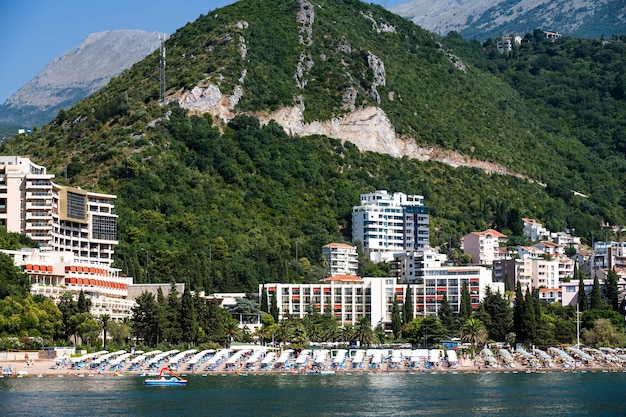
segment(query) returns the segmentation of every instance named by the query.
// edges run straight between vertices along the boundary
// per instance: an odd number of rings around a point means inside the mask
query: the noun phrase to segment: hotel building
[[[280,319],[290,316],[297,318],[302,318],[312,311],[332,313],[340,325],[356,324],[360,318],[366,317],[373,328],[380,325],[389,331],[391,324],[391,315],[394,297],[402,304],[406,298],[407,284],[402,282],[396,277],[371,277],[361,278],[349,275],[329,277],[317,284],[296,284],[274,283],[264,284],[269,298],[275,295],[280,314]],[[437,313],[444,294],[446,293],[453,312],[458,313],[463,284],[466,283],[470,292],[472,308],[477,309],[487,286],[491,287],[492,291],[504,292],[504,284],[491,282],[492,272],[485,267],[475,266],[462,267],[442,266],[434,266],[425,269],[415,278],[409,281],[413,298],[414,316],[421,316]],[[263,285],[259,285],[259,298],[262,293]]]
[[[13,257],[15,265],[20,266],[31,279],[31,293],[49,296],[57,301],[61,294],[68,292],[77,295],[82,289],[92,300],[92,314],[97,316],[106,312],[113,318],[122,318],[130,315],[130,305],[127,301],[127,286],[132,283],[132,278],[121,277],[118,269],[112,268],[114,248],[117,243],[117,215],[113,209],[116,196],[88,191],[75,187],[61,186],[53,182],[54,175],[47,174],[46,168],[33,163],[30,159],[17,156],[0,156],[0,224],[9,232],[22,233],[41,245],[38,250],[1,251]]]
[[[426,248],[429,244],[429,210],[424,205],[424,197],[419,195],[406,195],[402,193],[388,194],[387,190],[378,190],[372,193],[360,195],[360,205],[353,207],[352,216],[352,241],[362,241],[364,252],[373,262],[392,261],[394,253],[409,250],[417,250]]]

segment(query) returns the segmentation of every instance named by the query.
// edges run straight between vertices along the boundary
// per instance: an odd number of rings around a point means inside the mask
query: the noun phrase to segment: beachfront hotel
[[[429,209],[424,204],[424,197],[419,195],[407,195],[401,192],[390,194],[385,190],[378,190],[372,193],[360,194],[360,205],[353,207],[352,216],[352,240],[362,242],[364,251],[370,260],[374,262],[389,261],[393,259],[393,254],[407,250],[417,250],[426,248],[429,244]]]
[[[261,297],[264,286],[270,299],[275,296],[279,310],[279,320],[288,317],[303,318],[312,311],[329,312],[334,315],[340,325],[356,324],[362,317],[366,317],[373,328],[379,325],[388,331],[391,327],[391,316],[394,297],[403,304],[407,291],[407,284],[396,277],[368,277],[362,278],[350,275],[328,277],[317,284],[300,284],[270,283],[259,286],[259,297]],[[472,308],[477,309],[488,285],[494,291],[504,292],[503,283],[495,283],[491,281],[492,274],[487,268],[476,266],[462,267],[438,266],[423,270],[424,275],[409,282],[413,298],[414,316],[421,316],[437,313],[444,295],[446,293],[453,312],[458,313],[463,282],[467,284],[471,295]]]
[[[13,258],[15,265],[20,267],[31,278],[31,292],[51,297],[56,301],[64,293],[78,294],[82,290],[92,301],[92,314],[96,316],[107,313],[113,318],[128,317],[133,303],[127,300],[127,286],[132,283],[132,278],[122,277],[118,269],[112,268],[114,248],[117,244],[117,215],[113,209],[116,196],[88,191],[75,187],[62,186],[53,182],[54,175],[48,174],[46,168],[33,163],[30,159],[17,156],[0,156],[0,223],[7,231],[26,235],[39,244],[39,249],[27,249],[19,251],[1,251]]]

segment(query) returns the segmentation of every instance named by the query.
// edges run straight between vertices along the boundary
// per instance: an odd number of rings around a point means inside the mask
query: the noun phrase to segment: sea
[[[310,375],[240,375],[222,374],[207,376],[188,376],[188,385],[164,387],[145,386],[141,376],[52,377],[0,378],[0,416],[236,416],[361,416],[605,416],[626,415],[624,407],[626,376],[624,372],[579,372],[525,373],[414,373]]]

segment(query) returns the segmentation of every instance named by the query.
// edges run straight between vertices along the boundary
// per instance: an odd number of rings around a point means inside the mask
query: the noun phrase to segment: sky
[[[194,21],[201,15],[235,2],[235,0],[0,0],[0,104],[4,104],[6,99],[34,77],[52,60],[79,45],[89,34],[108,30],[133,29],[171,34],[188,23]],[[368,2],[391,7],[411,0],[368,0]]]

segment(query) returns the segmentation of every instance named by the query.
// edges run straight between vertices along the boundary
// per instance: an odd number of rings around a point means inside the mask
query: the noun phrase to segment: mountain
[[[55,116],[59,109],[69,107],[106,85],[111,78],[118,75],[159,47],[160,43],[159,34],[136,30],[116,30],[91,34],[75,48],[54,59],[34,78],[23,86],[0,107],[0,124],[10,124],[30,127],[46,123]]]
[[[181,280],[210,291],[256,291],[259,282],[310,282],[324,275],[320,248],[328,242],[350,240],[351,210],[362,193],[380,189],[423,195],[430,209],[432,246],[446,243],[458,249],[463,234],[492,227],[523,243],[516,234],[521,216],[538,219],[551,230],[575,229],[585,243],[611,232],[605,225],[626,224],[626,73],[626,45],[618,39],[605,42],[565,37],[551,43],[540,30],[530,33],[507,54],[498,52],[496,42],[468,42],[456,33],[442,38],[380,7],[353,0],[243,0],[205,15],[179,29],[166,41],[167,55],[165,101],[160,101],[160,53],[154,52],[89,97],[62,111],[48,124],[28,135],[17,136],[0,145],[0,152],[33,156],[63,183],[118,195],[116,211],[119,215],[116,265],[139,282]],[[370,276],[380,272],[365,264],[362,272]]]
[[[451,31],[459,32],[464,38],[483,40],[513,33],[523,34],[538,28],[548,31],[553,31],[568,36],[588,38],[598,38],[626,34],[626,4],[621,0],[443,0],[414,0],[391,8],[390,10],[413,21],[418,25],[441,35],[446,35]]]

